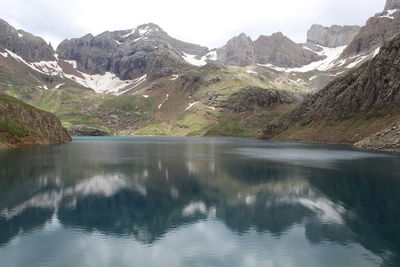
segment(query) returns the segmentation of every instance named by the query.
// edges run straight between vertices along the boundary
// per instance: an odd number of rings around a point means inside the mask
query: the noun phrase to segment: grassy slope
[[[23,137],[28,135],[28,129],[26,129],[26,126],[22,125],[17,121],[13,120],[2,120],[2,122],[0,122],[0,132],[7,132],[11,135],[2,135],[4,139],[5,138],[12,137],[12,136]],[[6,103],[10,103],[19,105],[28,110],[34,109],[34,107],[18,99],[11,96],[5,95],[0,93],[0,102]]]
[[[134,95],[114,96],[98,94],[90,90],[70,87],[57,90],[44,90],[24,85],[22,90],[17,82],[14,87],[7,88],[6,92],[42,109],[56,114],[68,130],[82,124],[97,128],[112,134],[125,135],[172,135],[176,136],[199,135],[215,135],[261,137],[261,131],[268,120],[275,116],[293,109],[293,105],[284,105],[272,108],[265,108],[255,107],[254,110],[238,113],[219,107],[213,107],[214,103],[210,103],[209,98],[214,95],[218,95],[218,101],[225,101],[234,93],[247,86],[254,86],[267,89],[281,89],[296,92],[308,92],[309,88],[305,83],[297,81],[297,78],[289,75],[270,72],[261,67],[254,67],[244,68],[232,67],[223,69],[208,68],[196,69],[184,74],[177,80],[171,80],[170,77],[151,82]],[[190,109],[186,110],[190,103],[199,102]]]
[[[227,69],[215,71],[192,71],[191,75],[194,75],[204,82],[197,90],[190,92],[181,91],[177,93],[172,90],[163,94],[168,93],[169,97],[159,98],[158,103],[162,104],[161,108],[156,112],[156,119],[149,125],[139,130],[131,133],[137,135],[163,135],[184,136],[201,135],[256,137],[262,137],[261,131],[268,120],[282,113],[288,112],[293,109],[295,105],[281,105],[270,108],[265,108],[255,107],[255,109],[240,113],[231,111],[223,108],[214,107],[208,100],[210,96],[217,95],[221,101],[229,99],[229,96],[247,86],[255,86],[267,89],[281,89],[300,93],[309,92],[309,88],[303,83],[295,81],[290,75],[278,75],[272,72],[268,72],[264,68],[254,67],[247,69],[235,67],[232,67]],[[200,102],[186,110],[190,103]],[[219,78],[219,82],[209,82],[217,77]],[[248,73],[247,70],[253,71],[258,73]],[[144,90],[144,94],[152,90]],[[178,112],[175,110],[180,106]]]

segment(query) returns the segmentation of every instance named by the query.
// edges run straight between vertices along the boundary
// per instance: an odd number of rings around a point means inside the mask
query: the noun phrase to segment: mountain
[[[56,51],[40,38],[16,29],[4,22],[0,26],[1,37],[0,50],[0,91],[19,98],[30,104],[57,115],[72,135],[220,135],[261,137],[264,126],[268,124],[269,136],[273,136],[285,127],[303,124],[290,124],[292,111],[319,94],[318,89],[329,97],[329,92],[322,88],[334,80],[339,81],[350,73],[357,73],[356,68],[378,56],[383,41],[346,55],[358,38],[371,28],[369,24],[361,28],[354,26],[327,26],[313,25],[308,32],[308,43],[297,44],[281,33],[260,37],[253,41],[248,35],[242,34],[229,40],[225,46],[211,50],[205,47],[180,41],[170,36],[156,24],[145,24],[133,29],[105,32],[96,36],[89,34],[82,37],[63,41]],[[347,134],[339,135],[340,131],[322,132],[318,135],[321,140],[341,142],[356,142],[387,125],[388,121],[377,119],[382,125],[357,133],[351,126],[369,124],[364,115],[357,112],[338,118],[340,127],[346,127],[341,124],[345,120],[349,129],[343,129]],[[398,11],[389,8],[396,7],[396,2],[388,1],[387,10],[371,19],[380,23],[395,23]],[[348,107],[362,101],[353,96],[338,104],[338,113],[345,115]],[[390,39],[395,30],[378,27],[373,30],[384,39]],[[317,134],[311,132],[308,139],[313,140]],[[318,117],[320,113],[313,113],[311,120]],[[294,138],[309,140],[305,137],[293,135]],[[331,97],[328,102],[336,103],[336,98]],[[321,122],[331,122],[331,117]],[[302,109],[302,113],[306,114],[308,109]]]
[[[31,62],[49,61],[56,60],[54,51],[51,45],[46,43],[42,38],[33,35],[29,33],[22,30],[17,30],[10,25],[4,20],[0,19],[0,46],[24,58],[26,61]]]
[[[131,30],[126,31],[106,32],[96,36],[89,34],[81,38],[63,41],[57,49],[60,59],[71,61],[75,61],[78,70],[88,74],[98,74],[103,75],[108,72],[112,73],[123,80],[132,80],[146,75],[150,78],[157,78],[179,73],[188,67],[188,61],[192,60],[197,61],[196,57],[206,56],[208,52],[208,48],[183,42],[175,39],[171,37],[157,25],[153,24],[146,24]]]
[[[318,60],[322,58],[314,52],[304,48],[301,45],[297,44],[281,33],[276,33],[269,36],[261,36],[253,42],[250,37],[244,34],[242,34],[228,41],[226,45],[216,51],[217,55],[218,61],[225,65],[242,66],[246,66],[258,64],[271,64],[280,67],[299,67]]]
[[[381,46],[384,42],[384,41],[389,39],[400,33],[400,0],[387,0],[385,8],[383,12],[379,13],[372,17],[367,21],[366,25],[362,27],[358,34],[355,36],[353,40],[344,51],[341,58],[346,58],[353,57],[357,55],[362,54],[366,55],[373,52],[373,51]]]
[[[255,64],[257,60],[256,57],[253,43],[250,37],[243,33],[236,37],[235,37],[228,41],[226,45],[216,51],[218,57],[218,61],[224,65],[247,66]]]
[[[312,141],[350,143],[357,143],[358,147],[391,151],[400,151],[400,82],[398,78],[400,74],[400,34],[386,43],[375,58],[334,81],[317,93],[311,96],[303,102],[301,106],[288,116],[279,119],[267,125],[265,133],[279,139],[303,140]]]
[[[40,110],[21,101],[13,97],[2,94],[0,94],[0,149],[8,148],[12,148],[29,145],[37,145],[62,143],[71,141],[71,140],[66,131],[62,126],[58,118],[53,114]]]
[[[349,26],[345,25],[345,26],[334,25],[330,27],[325,27],[321,25],[315,24],[310,27],[307,33],[307,43],[319,45],[326,47],[338,47],[348,45],[354,38],[359,32],[361,27],[359,26]]]
[[[400,1],[398,0],[387,0],[385,6],[384,11],[386,12],[390,10],[400,9]]]

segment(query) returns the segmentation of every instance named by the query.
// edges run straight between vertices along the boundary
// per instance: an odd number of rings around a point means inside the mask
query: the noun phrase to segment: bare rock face
[[[256,63],[256,56],[254,50],[254,46],[252,41],[250,37],[243,33],[238,36],[228,41],[228,43],[223,47],[217,50],[218,59],[222,64],[227,65],[246,66],[251,65]]]
[[[96,36],[90,34],[83,37],[70,40],[66,40],[61,43],[57,49],[60,58],[66,60],[75,60],[79,70],[91,74],[103,74],[106,72],[112,72],[122,79],[134,79],[146,74],[152,77],[162,77],[174,74],[186,68],[187,64],[183,58],[184,53],[200,57],[208,53],[208,48],[180,41],[171,37],[158,26],[154,24],[144,24],[133,30],[110,32],[106,32]]]
[[[270,36],[260,36],[256,41],[252,41],[250,37],[244,34],[241,35],[232,39],[223,47],[217,50],[218,56],[218,61],[225,65],[246,66],[256,64],[272,64],[281,67],[299,67],[321,59],[317,54],[307,49],[305,49],[300,45],[295,43],[281,33],[276,33]]]
[[[50,61],[56,60],[54,53],[55,53],[51,45],[46,43],[42,38],[33,35],[27,32],[21,30],[17,30],[5,21],[0,19],[0,46],[20,56],[24,59],[29,62]]]
[[[387,0],[386,3],[384,11],[392,10],[396,9],[400,9],[400,0]]]
[[[361,27],[357,26],[349,26],[345,25],[345,26],[334,25],[330,27],[324,27],[320,25],[315,24],[307,31],[307,43],[318,44],[325,47],[337,47],[347,45],[350,43],[359,32]]]
[[[260,36],[254,43],[254,50],[256,54],[257,59],[257,63],[263,64],[267,64],[269,63],[279,67],[286,67],[290,68],[303,66],[318,60],[323,59],[315,53],[309,50],[303,48],[301,45],[297,44],[279,32],[280,33],[275,33],[270,36]]]
[[[13,148],[28,145],[38,145],[62,143],[71,141],[71,139],[67,132],[62,126],[61,122],[55,115],[38,109],[10,96],[0,94],[0,148]]]
[[[400,74],[400,34],[384,46],[376,57],[366,64],[344,76],[334,81],[303,104],[303,111],[301,116],[307,120],[312,118],[318,114],[318,116],[325,114],[335,119],[344,119],[358,112],[367,112],[377,109],[383,109],[399,107],[400,101],[400,81],[398,78]]]
[[[381,151],[394,152],[400,152],[400,122],[394,124],[386,129],[377,133],[358,142],[355,145],[356,148],[371,150]]]
[[[398,35],[383,46],[376,57],[340,78],[336,79],[323,89],[306,99],[300,106],[291,113],[281,117],[266,126],[265,134],[274,136],[296,125],[306,129],[310,134],[306,136],[300,136],[301,140],[315,141],[328,140],[332,142],[338,141],[325,136],[336,130],[340,124],[350,119],[365,121],[372,118],[378,119],[378,124],[372,125],[367,123],[363,126],[358,128],[356,132],[344,138],[339,135],[332,138],[341,138],[340,142],[358,142],[356,146],[361,148],[400,152],[400,123],[398,115],[400,111],[400,82],[398,78],[400,74],[400,35]],[[329,125],[324,128],[317,128],[322,125]],[[385,130],[389,123],[393,125]],[[388,122],[384,118],[391,118]],[[312,133],[314,129],[317,134]]]
[[[359,54],[366,54],[370,53],[375,49],[380,46],[382,46],[385,41],[395,36],[400,33],[400,10],[396,10],[400,2],[399,0],[393,1],[389,0],[386,5],[385,11],[377,14],[373,17],[368,20],[365,26],[362,27],[360,31],[353,40],[344,51],[342,55],[342,58],[350,57]]]

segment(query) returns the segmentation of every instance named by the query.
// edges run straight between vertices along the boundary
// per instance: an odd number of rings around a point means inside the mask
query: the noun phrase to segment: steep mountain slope
[[[281,33],[276,33],[270,36],[261,36],[253,42],[250,37],[244,34],[242,34],[228,41],[226,45],[216,51],[217,55],[218,61],[224,65],[241,66],[246,66],[258,64],[271,64],[280,67],[299,67],[321,59],[316,53],[297,44]]]
[[[184,59],[192,57],[200,57],[205,56],[208,52],[208,48],[183,42],[175,39],[171,37],[158,26],[154,24],[144,24],[133,30],[112,32],[106,32],[96,36],[90,34],[80,38],[63,41],[56,50],[61,59],[75,61],[78,70],[89,74],[99,74],[103,75],[107,72],[113,73],[122,80],[134,80],[146,74],[149,78],[156,78],[163,77],[178,73],[184,70],[188,67],[188,62]]]
[[[359,32],[361,27],[357,26],[349,26],[345,25],[345,26],[334,25],[330,27],[325,27],[321,25],[315,24],[310,27],[307,33],[307,42],[313,44],[320,45],[326,47],[338,47],[348,45],[354,38]]]
[[[6,95],[0,94],[0,149],[9,148],[13,148],[28,145],[36,145],[62,143],[71,141],[71,140],[66,131],[61,125],[61,123],[55,115],[35,108],[15,98]]]
[[[313,141],[354,143],[369,138],[359,144],[360,147],[377,148],[393,151],[400,151],[400,137],[398,127],[400,120],[400,82],[398,78],[400,74],[400,34],[397,37],[387,42],[375,58],[331,83],[325,88],[309,98],[297,109],[287,117],[285,121],[281,119],[267,125],[265,133],[270,136],[282,131],[276,138]]]
[[[52,61],[56,59],[54,53],[52,46],[48,44],[41,38],[33,35],[27,32],[21,30],[17,30],[11,26],[4,20],[0,19],[0,46],[11,51],[12,52],[22,57],[29,62]]]
[[[133,94],[126,94],[117,96],[111,95],[98,94],[90,90],[70,87],[58,90],[49,90],[33,89],[6,91],[42,109],[55,113],[61,120],[72,135],[88,134],[93,135],[129,135],[133,134],[148,135],[211,135],[260,136],[263,125],[272,117],[284,111],[293,109],[311,90],[304,82],[289,74],[282,75],[276,72],[265,71],[263,67],[219,67],[210,65],[202,68],[193,69],[181,74],[157,79],[145,85]]]
[[[257,64],[272,64],[279,67],[286,67],[290,68],[303,66],[319,60],[323,58],[314,52],[307,49],[297,44],[279,32],[271,35],[272,36],[261,36],[254,42],[255,52],[257,56]]]
[[[400,0],[387,0],[385,8],[383,12],[377,14],[369,19],[364,27],[362,27],[360,31],[357,35],[349,45],[344,51],[341,58],[346,58],[354,56],[361,54],[368,54],[383,44],[385,40],[387,40],[396,35],[400,32]]]
[[[221,48],[217,50],[218,60],[220,62],[224,65],[228,65],[245,66],[256,64],[257,59],[254,51],[254,47],[252,41],[250,37],[243,33],[236,37],[235,37],[228,41],[226,45]]]

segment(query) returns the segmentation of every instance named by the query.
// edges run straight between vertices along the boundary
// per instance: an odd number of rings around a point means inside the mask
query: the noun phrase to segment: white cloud
[[[201,1],[185,0],[155,0],[141,1],[119,0],[60,0],[56,1],[46,0],[2,0],[2,7],[0,11],[0,17],[8,21],[13,25],[31,32],[53,42],[59,42],[63,39],[68,38],[79,37],[88,33],[98,34],[107,30],[129,29],[148,22],[153,22],[159,25],[172,36],[186,41],[214,47],[222,46],[229,39],[235,35],[244,32],[255,38],[262,34],[269,34],[280,31],[287,35],[297,42],[304,42],[306,37],[306,30],[314,23],[326,25],[337,24],[354,24],[363,25],[367,18],[384,9],[385,0],[284,0],[280,1],[270,0],[205,0]]]

